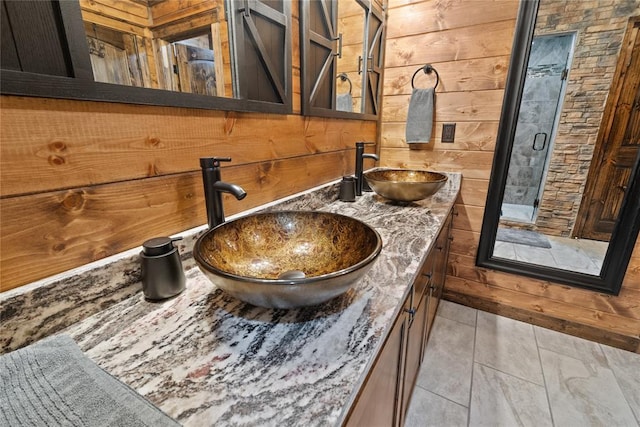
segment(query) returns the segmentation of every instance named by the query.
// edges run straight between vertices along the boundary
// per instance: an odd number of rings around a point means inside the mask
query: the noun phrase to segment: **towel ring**
[[[422,71],[426,74],[430,74],[434,72],[436,76],[436,82],[434,87],[434,91],[436,89],[439,83],[439,74],[431,64],[424,65],[426,66],[421,67],[417,70],[415,72],[413,75],[411,83],[412,87],[412,89],[415,89],[414,82],[414,80],[417,74],[421,71]]]
[[[351,96],[352,92],[352,83],[347,74],[345,73],[341,73],[337,75],[336,78],[341,78],[339,79],[343,82],[348,81],[349,85],[349,93]]]

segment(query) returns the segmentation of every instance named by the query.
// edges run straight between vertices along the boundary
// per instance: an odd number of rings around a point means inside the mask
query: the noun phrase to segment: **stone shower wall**
[[[536,225],[541,232],[552,235],[570,236],[576,220],[606,101],[614,74],[618,55],[630,15],[640,15],[640,4],[635,0],[599,0],[589,1],[541,0],[536,29],[536,35],[570,32],[576,32],[576,44],[559,125],[549,164],[545,188],[539,209]]]

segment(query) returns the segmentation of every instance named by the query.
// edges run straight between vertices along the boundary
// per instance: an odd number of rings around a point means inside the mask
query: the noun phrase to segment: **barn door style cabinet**
[[[300,0],[300,23],[302,105],[303,114],[315,116],[376,120],[378,116],[382,85],[382,70],[384,63],[385,18],[386,0]]]
[[[392,328],[346,421],[345,426],[379,425],[384,426],[404,426],[405,417],[425,351],[428,338],[434,322],[436,312],[444,287],[451,238],[450,233],[453,211],[451,211],[432,248],[421,267],[419,277],[415,280],[398,316],[394,322]]]

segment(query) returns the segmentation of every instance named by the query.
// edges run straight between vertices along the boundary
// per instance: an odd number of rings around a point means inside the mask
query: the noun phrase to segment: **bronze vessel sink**
[[[445,184],[448,179],[446,175],[434,172],[419,170],[397,169],[373,170],[365,173],[364,177],[371,188],[374,192],[383,197],[395,201],[408,202],[422,200],[434,194]]]
[[[209,230],[196,241],[193,252],[196,262],[205,275],[217,286],[241,300],[259,306],[271,308],[292,308],[319,304],[346,292],[354,282],[366,273],[382,249],[382,241],[380,235],[368,225],[351,217],[325,212],[303,211],[274,211],[250,215],[227,222]]]

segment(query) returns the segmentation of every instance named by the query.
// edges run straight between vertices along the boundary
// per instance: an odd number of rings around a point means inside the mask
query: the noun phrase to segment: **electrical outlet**
[[[453,143],[455,139],[455,132],[456,124],[454,123],[446,123],[442,125],[442,133],[441,142],[444,143]]]

